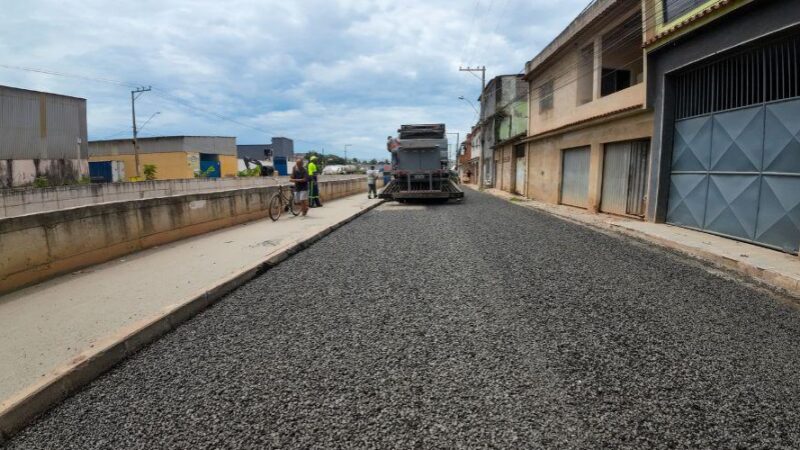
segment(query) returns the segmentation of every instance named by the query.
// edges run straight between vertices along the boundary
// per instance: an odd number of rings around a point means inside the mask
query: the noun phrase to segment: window
[[[704,4],[709,2],[709,0],[663,0],[664,23],[670,22],[676,19],[694,9]]]
[[[514,154],[515,158],[521,158],[525,157],[525,144],[518,144],[514,146]]]
[[[539,109],[540,113],[553,108],[553,79],[541,85],[538,89],[539,101]]]
[[[641,35],[642,17],[640,12],[636,12],[617,27],[602,36],[602,42],[600,92],[600,96],[606,96],[628,88],[643,81],[643,58],[639,35]]]

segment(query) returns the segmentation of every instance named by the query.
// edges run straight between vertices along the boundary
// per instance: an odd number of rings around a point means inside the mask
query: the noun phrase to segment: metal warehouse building
[[[268,159],[265,152],[268,152],[273,157],[284,157],[291,161],[294,155],[294,149],[293,140],[285,137],[275,137],[271,139],[271,144],[243,145],[237,145],[238,158],[242,159],[246,157],[255,160],[263,160]]]
[[[138,142],[140,166],[155,165],[157,172],[156,179],[183,179],[192,178],[199,173],[206,173],[208,177],[235,176],[237,172],[237,150],[236,137],[191,136],[166,136],[160,137],[138,138]],[[123,161],[125,169],[125,178],[131,178],[136,176],[134,148],[132,139],[119,139],[116,140],[93,141],[89,143],[89,158],[92,163],[112,161]]]
[[[88,149],[86,103],[85,99],[4,86],[0,86],[0,187],[9,187],[31,185],[37,178],[44,177],[51,184],[62,184],[75,182],[88,175]]]

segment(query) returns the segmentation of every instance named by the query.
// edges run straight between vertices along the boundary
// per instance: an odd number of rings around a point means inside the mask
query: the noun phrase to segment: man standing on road
[[[303,165],[303,158],[297,158],[290,179],[295,185],[294,200],[295,204],[300,203],[301,207],[302,215],[306,217],[308,210],[308,190],[309,178],[307,170]]]
[[[322,207],[322,204],[319,197],[318,178],[318,168],[316,164],[317,157],[312,155],[309,159],[309,163],[307,169],[310,182],[309,189],[309,203],[311,208]]]
[[[379,172],[376,170],[374,165],[369,167],[371,168],[366,172],[369,192],[367,197],[370,199],[378,197],[376,186],[376,182],[378,175],[379,177]]]

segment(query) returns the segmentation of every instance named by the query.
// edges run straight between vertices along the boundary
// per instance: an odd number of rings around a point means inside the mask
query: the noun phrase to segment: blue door
[[[275,169],[280,176],[288,176],[288,172],[287,157],[275,157],[273,160],[273,164]]]
[[[207,174],[207,178],[220,178],[220,162],[211,160],[200,160],[200,168],[201,172]],[[213,170],[209,171],[209,167],[213,167]]]
[[[102,161],[100,162],[89,162],[89,166],[90,178],[92,182],[105,183],[109,183],[113,181],[112,168],[112,161]]]

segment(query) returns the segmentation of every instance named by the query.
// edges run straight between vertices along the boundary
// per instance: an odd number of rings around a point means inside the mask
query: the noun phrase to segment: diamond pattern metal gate
[[[672,77],[675,118],[670,189],[667,217],[669,223],[716,233],[794,253],[800,245],[800,37],[796,33],[751,46],[736,53],[708,60]]]
[[[776,248],[788,252],[797,253],[800,242],[800,119],[800,98],[680,120],[675,124],[671,184],[667,221],[673,224],[707,231]]]

